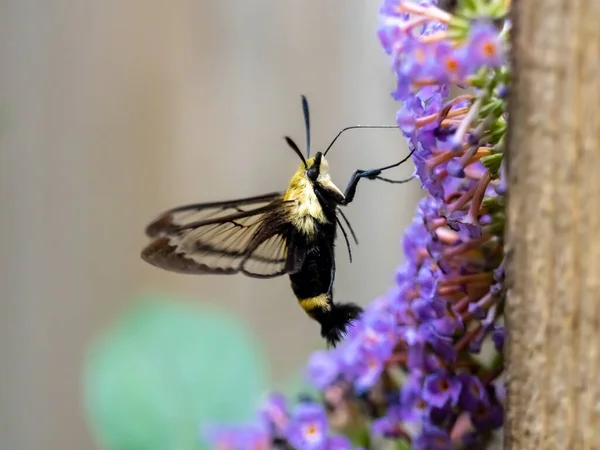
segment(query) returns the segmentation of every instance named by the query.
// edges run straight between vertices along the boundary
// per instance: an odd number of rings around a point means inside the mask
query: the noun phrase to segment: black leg
[[[377,180],[379,180],[392,184],[402,184],[411,181],[416,178],[416,174],[414,174],[408,178],[401,180],[394,180],[386,178],[379,176],[376,177]]]
[[[359,170],[355,171],[350,180],[344,195],[344,200],[339,204],[346,205],[353,201],[358,183],[361,178],[367,178],[372,180],[379,179],[388,182],[395,182],[380,176],[383,171],[399,166],[410,158],[416,149],[415,147],[407,156],[397,163],[377,169],[367,170]]]
[[[347,225],[354,240],[356,245],[358,245],[358,241],[355,233],[349,221],[346,217],[341,208],[337,208],[337,212],[339,213],[346,224]]]
[[[365,178],[374,179],[381,174],[381,169],[375,169],[371,170],[359,170],[355,171],[351,178],[349,183],[344,194],[344,199],[339,204],[346,205],[353,201],[355,195],[358,182],[361,178]]]
[[[331,269],[331,278],[329,287],[327,293],[331,295],[333,287],[334,283],[335,275],[336,270],[334,253],[332,248],[329,248],[329,252],[330,250],[332,264]]]
[[[335,258],[333,248],[329,247],[328,249],[330,253],[331,257],[332,264],[331,269],[331,277],[330,284],[328,289],[328,293],[332,292],[335,276],[336,267],[335,266]],[[315,189],[314,191],[317,197],[322,205],[327,205],[327,200],[319,190],[320,189]],[[346,235],[345,230],[342,231],[346,238],[346,242],[348,243]],[[336,220],[339,225],[339,222],[336,215]],[[349,245],[348,248],[349,250]]]
[[[348,238],[347,234],[341,222],[337,216],[336,217],[336,221],[339,226],[340,230],[341,230],[346,243],[350,262],[352,262],[352,256],[351,249]]]

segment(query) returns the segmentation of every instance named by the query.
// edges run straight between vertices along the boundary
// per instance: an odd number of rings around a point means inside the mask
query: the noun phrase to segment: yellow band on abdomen
[[[321,294],[314,297],[299,300],[300,306],[308,313],[314,309],[317,308],[328,310],[330,309],[330,305],[329,298],[327,294]]]

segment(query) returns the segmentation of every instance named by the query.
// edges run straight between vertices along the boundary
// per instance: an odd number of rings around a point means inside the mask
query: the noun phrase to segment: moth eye
[[[319,173],[318,169],[316,167],[312,166],[306,172],[307,177],[313,182],[317,180]]]

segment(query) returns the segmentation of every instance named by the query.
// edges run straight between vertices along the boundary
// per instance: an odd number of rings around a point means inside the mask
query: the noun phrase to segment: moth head
[[[329,164],[321,152],[317,152],[315,156],[306,160],[306,168],[305,170],[306,178],[311,182],[315,189],[319,189],[320,192],[325,194],[327,197],[331,197],[337,201],[339,201],[344,198],[344,196],[337,186],[332,182],[329,172],[328,174]]]
[[[328,164],[326,160],[321,152],[317,152],[315,156],[306,160],[306,175],[309,180],[313,183],[319,181],[319,176],[327,174],[328,168]]]

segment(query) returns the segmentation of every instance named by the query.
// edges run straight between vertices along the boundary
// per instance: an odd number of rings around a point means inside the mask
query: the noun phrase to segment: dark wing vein
[[[169,271],[191,274],[231,274],[241,272],[251,277],[270,278],[300,269],[303,259],[294,252],[294,258],[289,257],[286,238],[289,230],[289,208],[295,202],[283,201],[281,194],[271,194],[241,201],[194,205],[169,210],[148,226],[149,233],[154,239],[142,252],[142,258],[149,263]],[[248,209],[253,204],[254,208]]]
[[[231,217],[237,214],[251,211],[255,211],[259,208],[267,206],[283,198],[283,194],[279,192],[264,195],[230,201],[190,204],[170,209],[162,213],[146,227],[146,234],[150,237],[155,237],[167,235],[173,229],[177,229],[183,226],[206,221],[212,221],[217,222],[221,219]]]

